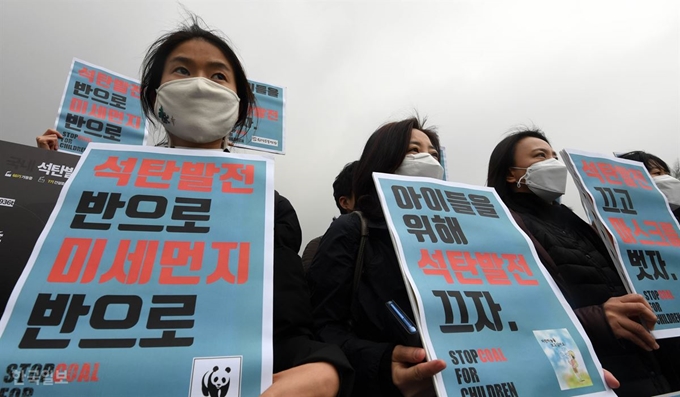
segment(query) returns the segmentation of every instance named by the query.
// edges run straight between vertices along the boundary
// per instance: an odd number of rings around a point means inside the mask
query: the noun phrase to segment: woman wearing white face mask
[[[152,117],[163,125],[168,137],[168,146],[189,148],[222,150],[227,147],[226,137],[234,128],[245,129],[249,108],[254,107],[254,98],[242,66],[225,40],[194,25],[162,37],[153,44],[144,60],[141,85],[143,91],[142,106],[147,115],[153,110]],[[264,395],[324,396],[349,393],[352,381],[351,373],[341,352],[335,352],[333,347],[311,340],[307,329],[311,321],[311,314],[308,310],[308,295],[304,281],[300,259],[297,255],[301,242],[300,228],[294,209],[287,200],[277,194],[275,213],[274,254],[274,371],[274,384]]]
[[[226,41],[214,33],[199,26],[195,18],[191,24],[163,36],[151,45],[143,62],[141,84],[142,94],[142,108],[152,123],[162,125],[167,135],[167,146],[193,149],[226,150],[228,134],[235,128],[240,129],[246,125],[249,109],[255,106],[254,97],[240,62]],[[261,397],[291,396],[324,397],[349,395],[353,381],[352,370],[342,352],[335,346],[313,340],[310,328],[312,322],[307,289],[298,252],[301,244],[301,230],[295,211],[288,200],[276,193],[274,216],[274,265],[273,347],[274,359],[273,384]],[[38,146],[56,150],[56,138],[60,133],[49,129],[43,136],[37,138]]]
[[[442,178],[443,169],[438,160],[439,141],[435,131],[424,128],[418,119],[413,118],[384,125],[372,134],[354,171],[353,191],[356,211],[361,211],[367,220],[368,236],[361,254],[361,219],[355,214],[343,215],[336,219],[322,238],[317,252],[308,272],[316,330],[322,340],[341,346],[356,371],[353,396],[423,396],[434,395],[432,376],[446,367],[443,360],[424,362],[425,352],[423,348],[404,346],[413,342],[400,332],[402,328],[395,323],[385,303],[393,299],[409,317],[413,315],[392,243],[380,205],[372,177],[373,172]],[[358,255],[364,259],[356,289],[353,282]]]
[[[670,208],[679,223],[680,221],[680,180],[677,179],[670,175],[670,170],[666,162],[654,155],[643,151],[634,151],[619,155],[618,157],[643,163],[646,168],[653,179],[656,185],[666,197]]]
[[[652,329],[657,321],[653,311],[643,296],[627,293],[602,241],[591,227],[569,209],[555,201],[565,190],[567,172],[541,130],[524,130],[512,134],[503,139],[492,152],[489,163],[487,185],[494,188],[533,242],[542,261],[560,288],[588,334],[602,365],[613,373],[621,382],[621,387],[616,391],[619,396],[637,396],[663,394],[671,391],[669,382],[676,382],[678,377],[662,352],[655,351],[660,348],[654,338],[645,328]]]

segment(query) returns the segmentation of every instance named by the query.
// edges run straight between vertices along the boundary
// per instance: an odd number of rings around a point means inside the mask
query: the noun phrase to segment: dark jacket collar
[[[543,199],[532,193],[522,193],[517,192],[512,193],[503,200],[508,207],[512,210],[521,213],[527,213],[535,215],[539,217],[550,217],[560,210],[561,205],[555,202],[551,203],[548,203]]]

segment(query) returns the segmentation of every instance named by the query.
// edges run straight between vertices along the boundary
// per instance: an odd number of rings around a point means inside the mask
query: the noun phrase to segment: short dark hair
[[[354,170],[359,161],[355,161],[345,165],[342,170],[337,176],[333,184],[333,195],[335,199],[336,205],[342,214],[349,213],[346,209],[342,207],[339,201],[340,197],[344,196],[350,198],[352,195],[352,182]]]
[[[517,144],[522,140],[529,137],[538,138],[550,144],[544,133],[539,128],[523,128],[512,132],[497,144],[492,153],[489,160],[487,179],[487,186],[492,187],[496,190],[500,198],[504,200],[511,195],[513,191],[509,184],[506,180],[510,167],[515,166],[515,153]]]
[[[237,56],[227,42],[226,38],[221,37],[220,33],[201,26],[206,24],[195,15],[190,15],[188,22],[183,24],[176,30],[163,35],[152,44],[147,51],[141,67],[141,102],[143,112],[152,123],[155,117],[153,107],[156,97],[156,90],[160,85],[166,61],[171,52],[184,42],[195,39],[203,40],[217,47],[223,54],[230,64],[234,72],[237,94],[240,99],[238,117],[234,128],[240,130],[247,130],[247,121],[250,109],[255,107],[255,99],[244,70]]]
[[[652,154],[642,151],[632,151],[627,153],[617,155],[617,157],[643,163],[646,169],[650,171],[654,168],[661,167],[666,173],[670,174],[670,169],[667,164],[660,158]]]
[[[400,166],[408,152],[412,130],[419,130],[426,134],[437,152],[440,153],[440,143],[436,131],[432,128],[424,128],[425,120],[420,121],[418,117],[413,117],[404,120],[385,124],[376,130],[369,138],[354,172],[353,185],[353,192],[356,199],[355,208],[361,210],[368,218],[379,218],[383,216],[379,203],[375,186],[372,177],[373,172],[392,173]]]

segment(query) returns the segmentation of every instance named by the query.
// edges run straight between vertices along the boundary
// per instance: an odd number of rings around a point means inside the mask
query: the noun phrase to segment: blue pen
[[[387,301],[386,305],[390,311],[409,334],[416,334],[417,330],[416,326],[413,322],[400,308],[394,301]]]

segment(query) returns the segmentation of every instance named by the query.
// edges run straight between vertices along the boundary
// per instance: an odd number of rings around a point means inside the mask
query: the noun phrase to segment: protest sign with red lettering
[[[399,310],[392,309],[406,333],[419,334],[430,359],[438,358],[447,361],[447,368],[435,377],[438,396],[614,396],[603,381],[602,369],[584,330],[549,274],[539,261],[533,244],[518,226],[493,189],[431,179],[374,173],[374,179],[407,288],[411,293],[411,305],[415,314],[415,324],[411,324]]]
[[[680,238],[680,228],[669,207],[666,198],[657,187],[642,163],[576,150],[566,149],[560,152],[580,192],[581,200],[588,215],[593,222],[605,244],[629,292],[641,294],[648,300],[657,317],[657,324],[652,332],[657,338],[680,337]]]
[[[147,121],[141,107],[139,81],[129,78],[95,65],[74,58],[66,84],[55,125],[55,129],[64,136],[59,141],[59,150],[81,155],[90,142],[115,143],[145,145],[147,137]]]
[[[257,396],[271,383],[272,357],[272,251],[264,248],[273,244],[273,162],[260,157],[213,152],[97,143],[89,145],[70,179],[65,184],[55,208],[15,288],[0,323],[0,366],[5,374],[0,388],[11,395],[60,396],[204,395],[203,388],[216,388],[236,396]]]

